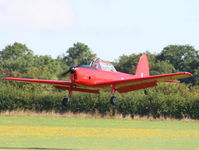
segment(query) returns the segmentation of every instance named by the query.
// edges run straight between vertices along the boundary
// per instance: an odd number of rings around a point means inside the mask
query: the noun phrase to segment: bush
[[[29,110],[38,112],[47,111],[53,111],[61,113],[69,112],[78,113],[98,113],[102,116],[109,114],[108,115],[122,114],[124,117],[128,115],[133,116],[137,115],[142,116],[151,116],[155,118],[164,117],[175,118],[180,119],[186,117],[186,118],[199,119],[199,87],[192,87],[188,85],[177,83],[163,83],[157,87],[148,89],[148,93],[146,96],[142,90],[136,91],[128,93],[120,94],[116,94],[118,100],[116,106],[112,106],[109,102],[110,94],[105,92],[98,95],[93,94],[77,93],[74,92],[73,96],[69,103],[66,107],[62,105],[62,100],[66,95],[66,91],[36,91],[29,88],[23,87],[19,87],[6,83],[0,82],[0,111],[25,110]]]

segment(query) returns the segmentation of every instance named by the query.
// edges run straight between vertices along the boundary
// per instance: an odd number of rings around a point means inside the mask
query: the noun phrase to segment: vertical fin
[[[145,77],[149,76],[149,67],[148,58],[146,54],[142,54],[142,56],[141,56],[137,65],[136,71],[135,74],[136,77]]]

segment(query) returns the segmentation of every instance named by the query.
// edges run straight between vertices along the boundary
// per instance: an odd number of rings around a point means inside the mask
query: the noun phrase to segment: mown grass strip
[[[40,136],[79,136],[84,137],[82,136],[97,137],[108,137],[115,138],[122,137],[141,138],[154,137],[175,138],[181,138],[186,137],[199,138],[199,131],[197,130],[171,130],[151,129],[134,129],[114,128],[98,128],[70,127],[44,127],[46,126],[41,127],[37,126],[38,127],[22,126],[14,126],[10,127],[6,126],[0,126],[0,135],[19,135]]]

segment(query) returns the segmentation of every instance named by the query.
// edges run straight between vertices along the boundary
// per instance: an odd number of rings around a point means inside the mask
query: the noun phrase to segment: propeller
[[[70,69],[66,71],[61,74],[60,76],[63,77],[69,74],[70,73],[74,73],[76,71],[76,67],[78,66],[72,66],[69,68]]]

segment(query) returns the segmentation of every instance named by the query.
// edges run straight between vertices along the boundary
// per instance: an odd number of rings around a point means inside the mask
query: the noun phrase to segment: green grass
[[[173,149],[186,150],[199,150],[199,122],[169,121],[127,120],[107,119],[96,119],[74,118],[48,117],[10,117],[0,116],[0,149],[37,149],[42,150],[44,149],[71,150],[75,149],[80,150],[84,149],[87,150],[126,150],[130,149],[137,150],[169,150]]]

